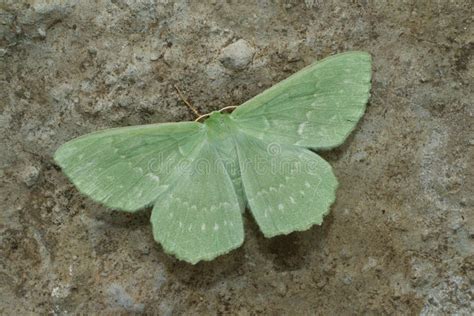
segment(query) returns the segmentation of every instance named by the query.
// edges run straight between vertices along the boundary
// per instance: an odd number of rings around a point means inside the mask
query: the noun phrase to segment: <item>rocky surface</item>
[[[474,30],[471,1],[428,2],[328,1],[168,1],[164,0],[58,1],[5,1],[0,3],[0,314],[140,313],[265,314],[472,314],[474,271],[474,144],[473,68]],[[153,241],[149,221],[150,209],[134,214],[125,214],[101,207],[80,194],[51,160],[56,147],[73,137],[104,128],[158,122],[192,120],[193,116],[172,88],[176,83],[201,113],[239,104],[315,60],[347,49],[370,51],[374,60],[373,92],[367,111],[357,129],[342,147],[322,154],[330,161],[340,182],[337,201],[322,226],[283,237],[265,239],[248,213],[245,219],[246,240],[243,247],[213,261],[192,266],[170,257]]]

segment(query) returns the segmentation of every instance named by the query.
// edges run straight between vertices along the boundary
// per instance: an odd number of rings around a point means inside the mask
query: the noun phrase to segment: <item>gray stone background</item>
[[[472,314],[474,273],[473,74],[474,27],[472,1],[378,1],[370,0],[338,1],[168,1],[164,0],[54,1],[25,1],[0,0],[0,313],[8,315],[32,313],[72,314],[76,313],[221,314],[425,314]],[[358,49],[370,52],[374,59],[372,96],[365,116],[347,142],[339,148],[322,154],[333,166],[340,183],[337,199],[324,223],[305,232],[265,240],[250,215],[245,216],[246,242],[241,248],[215,260],[192,266],[166,255],[152,237],[148,209],[135,214],[123,214],[98,205],[79,193],[51,160],[56,147],[81,134],[105,128],[157,122],[192,120],[193,115],[178,97],[173,87],[175,83],[202,113],[241,103],[315,60],[339,52]]]

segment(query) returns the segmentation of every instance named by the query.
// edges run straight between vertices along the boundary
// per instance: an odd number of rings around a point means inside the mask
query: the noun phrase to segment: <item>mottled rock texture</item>
[[[473,313],[474,244],[474,156],[473,127],[474,27],[471,1],[183,1],[149,0],[23,1],[3,0],[0,9],[0,314],[146,313],[151,314],[337,314],[469,314]],[[149,222],[150,209],[134,214],[125,214],[101,207],[80,194],[51,160],[56,147],[73,137],[104,128],[158,122],[192,120],[193,115],[175,93],[174,84],[178,85],[199,111],[204,113],[231,105],[237,105],[317,59],[346,50],[364,50],[373,54],[373,90],[366,114],[347,142],[339,148],[322,154],[331,163],[340,182],[337,200],[322,226],[283,237],[264,239],[250,215],[245,216],[246,240],[243,247],[213,261],[192,266],[170,257],[153,240]],[[233,43],[240,43],[236,50],[226,52]]]

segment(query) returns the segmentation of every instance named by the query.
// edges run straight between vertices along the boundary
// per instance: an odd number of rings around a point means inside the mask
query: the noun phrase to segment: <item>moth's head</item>
[[[210,127],[213,126],[222,126],[224,123],[224,116],[227,114],[223,114],[218,111],[213,111],[205,121],[204,123]]]
[[[216,111],[213,111],[209,116],[204,122],[205,125],[209,127],[209,129],[217,131],[222,131],[229,130],[232,124],[230,122],[230,118],[229,114]]]
[[[213,118],[214,119],[222,119],[223,114],[221,112],[217,111],[213,111],[209,116],[209,119]]]

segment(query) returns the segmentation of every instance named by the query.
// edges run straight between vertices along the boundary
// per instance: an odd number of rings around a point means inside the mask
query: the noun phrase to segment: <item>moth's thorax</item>
[[[229,137],[235,127],[235,125],[230,117],[230,114],[222,113],[215,111],[209,117],[203,124],[207,127],[209,136],[215,138],[225,138]]]

